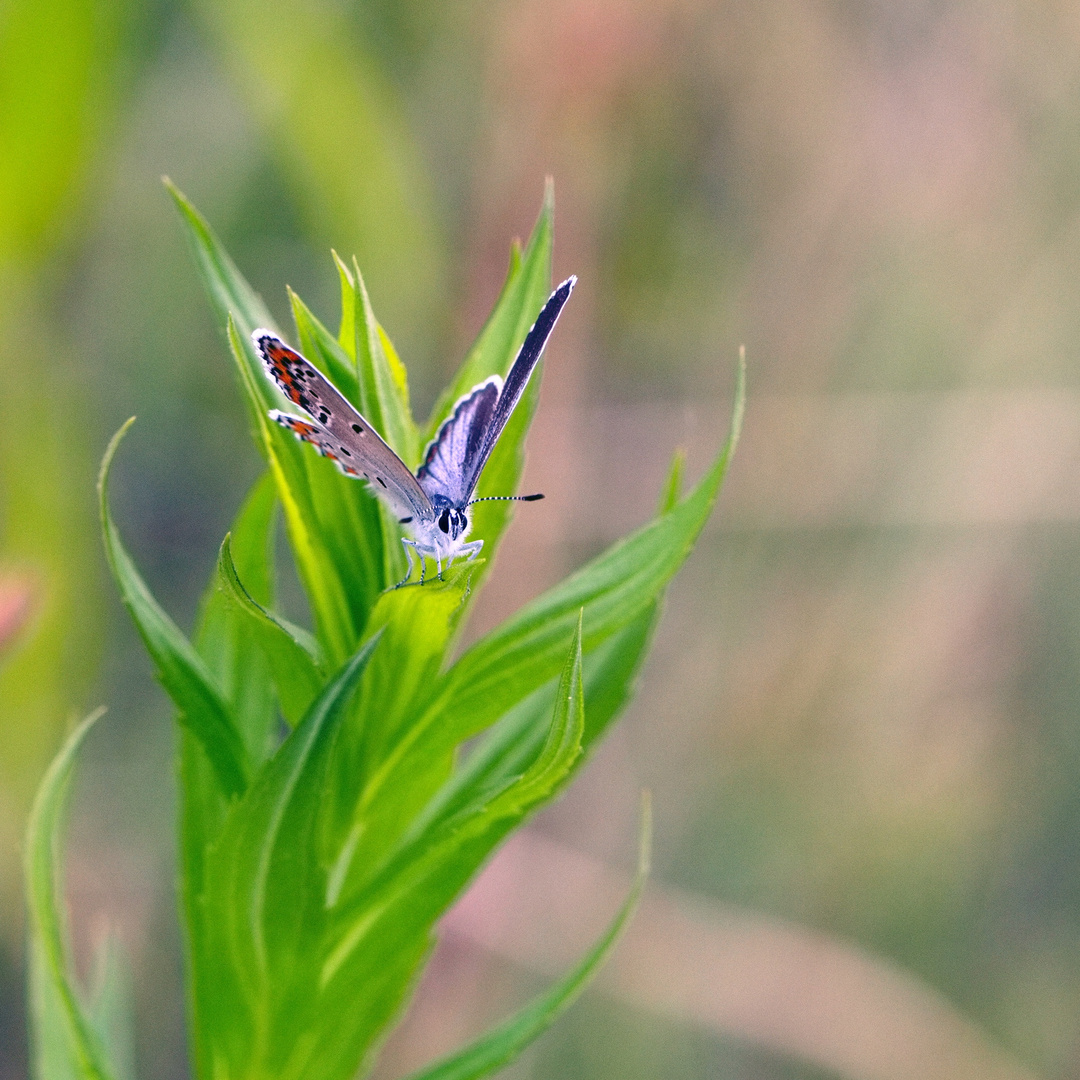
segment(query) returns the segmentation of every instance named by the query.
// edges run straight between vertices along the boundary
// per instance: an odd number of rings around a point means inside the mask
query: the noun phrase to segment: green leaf
[[[253,765],[261,762],[270,752],[278,718],[268,662],[263,650],[250,632],[249,619],[213,579],[203,598],[194,643],[231,711]],[[264,473],[251,489],[234,522],[232,532],[236,571],[257,603],[267,608],[273,601],[274,571],[272,550],[276,505],[275,487],[270,473]]]
[[[267,411],[285,404],[264,374],[249,335],[258,327],[275,328],[268,310],[237,269],[211,228],[185,196],[166,178],[164,182],[179,211],[195,261],[212,304],[225,329],[241,383],[253,438],[269,465],[285,515],[286,525],[301,581],[308,596],[320,640],[331,663],[340,664],[351,652],[357,636],[337,568],[310,524],[317,520],[310,490],[304,446],[267,418]]]
[[[353,327],[354,340],[344,346],[354,358],[359,389],[358,408],[401,458],[414,469],[419,463],[419,437],[410,409],[406,371],[384,331],[376,320],[359,266],[354,259],[352,272],[338,260],[338,270],[342,281],[343,327]]]
[[[547,735],[548,719],[552,710],[555,687],[550,684],[540,688],[514,708],[478,741],[465,760],[412,823],[402,842],[407,844],[430,831],[437,822],[450,819],[472,806],[483,804],[511,778],[521,773],[538,752]],[[629,701],[659,615],[659,604],[654,604],[633,622],[593,650],[584,662],[585,726],[582,738],[583,755],[572,766],[575,773],[587,759],[588,754]]]
[[[488,799],[438,823],[401,850],[362,892],[343,903],[336,920],[338,943],[328,956],[322,974],[323,984],[331,982],[353,953],[375,939],[376,927],[394,917],[406,925],[426,909],[426,918],[433,919],[470,877],[498,842],[531,811],[546,801],[562,786],[581,752],[585,721],[580,622],[564,665],[547,736],[539,752],[520,775],[514,777]]]
[[[166,180],[166,186],[180,212],[195,260],[213,305],[224,326],[239,376],[254,440],[270,466],[285,514],[286,524],[301,580],[310,601],[318,634],[330,660],[339,665],[353,652],[359,634],[348,599],[356,590],[349,588],[348,572],[356,560],[334,555],[326,548],[350,514],[341,504],[361,497],[358,485],[340,475],[330,462],[324,460],[267,417],[269,409],[290,407],[266,376],[250,337],[253,330],[260,327],[275,328],[270,314],[229,257],[213,230],[181,192]],[[316,320],[300,318],[305,329],[315,330]],[[313,350],[318,362],[322,350]]]
[[[230,314],[247,337],[258,327],[274,329],[273,319],[261,298],[244,279],[207,222],[178,188],[166,177],[163,182],[179,211],[186,228],[186,234],[199,271],[221,325],[226,325]]]
[[[451,570],[444,581],[390,590],[381,595],[369,621],[369,633],[382,633],[381,646],[364,673],[358,698],[363,704],[362,719],[344,726],[334,759],[334,778],[328,789],[336,795],[332,833],[341,843],[335,855],[329,896],[335,899],[354,859],[365,865],[383,855],[378,849],[372,850],[356,826],[356,803],[362,788],[438,683],[446,651],[463,614],[474,566],[467,563]],[[430,794],[420,777],[413,777],[403,798],[416,800],[409,805],[417,811]]]
[[[317,962],[317,942],[325,903],[318,828],[323,806],[327,765],[336,734],[364,669],[378,643],[378,636],[369,639],[318,698],[294,732],[255,778],[243,798],[234,805],[208,857],[205,894],[206,930],[213,945],[200,958],[214,970],[203,973],[203,985],[212,985],[214,998],[201,1012],[216,1060],[231,1060],[234,1075],[280,1075],[279,1052],[288,1056],[290,1046],[302,1033],[290,1019],[290,1000],[305,984],[304,970]]]
[[[358,814],[359,828],[372,835],[397,835],[401,830],[398,800],[406,778],[437,771],[452,748],[485,729],[557,674],[581,609],[585,608],[583,648],[589,652],[638,619],[647,621],[646,616],[689,553],[714,504],[739,435],[745,395],[743,370],[740,366],[730,434],[713,465],[692,492],[675,507],[619,543],[516,614],[467,651],[446,674],[424,710],[385,759],[366,789]]]
[[[297,724],[321,689],[324,681],[318,668],[316,643],[308,632],[273,614],[254,600],[241,582],[231,555],[230,534],[226,534],[219,553],[218,568],[219,587],[234,611],[244,615],[247,629],[265,655],[285,718],[293,727]]]
[[[231,802],[222,793],[200,744],[183,728],[179,740],[180,775],[179,847],[181,863],[180,892],[183,904],[192,1007],[213,998],[212,963],[215,950],[209,942],[205,896],[207,851],[220,833]],[[204,601],[195,642],[242,724],[249,751],[257,767],[275,750],[278,719],[270,663],[250,627],[251,614],[238,609],[235,600],[224,592],[215,574]],[[265,607],[273,602],[273,546],[276,499],[274,478],[268,473],[255,483],[232,525],[230,548],[237,572],[254,601]],[[206,1044],[197,1021],[192,1027],[192,1048],[197,1064],[196,1075],[210,1075],[210,1066],[205,1057]]]
[[[359,407],[360,398],[355,363],[348,349],[338,341],[292,289],[288,288],[288,295],[298,336],[300,352],[325,374],[335,386],[354,406]]]
[[[76,755],[85,735],[105,710],[99,710],[81,723],[71,735],[45,774],[29,819],[26,846],[26,873],[31,963],[31,985],[30,1004],[35,1073],[39,1080],[60,1080],[70,1077],[80,1080],[110,1080],[112,1074],[101,1042],[73,984],[61,890],[61,826]]]
[[[122,543],[108,507],[108,476],[113,458],[121,440],[134,419],[122,426],[110,442],[102,463],[98,484],[101,522],[108,561],[124,602],[155,665],[157,676],[179,710],[180,721],[198,739],[213,766],[223,792],[239,795],[246,787],[248,762],[246,751],[233,718],[205,663],[187,639],[154,599]]]
[[[311,1050],[304,1063],[308,1075],[343,1076],[355,1074],[356,1066],[407,993],[420,960],[427,950],[431,925],[459,893],[502,838],[563,785],[580,753],[584,726],[580,637],[576,637],[565,665],[545,743],[526,768],[483,806],[472,807],[453,821],[444,822],[398,856],[360,895],[342,901],[329,911],[316,995],[303,994],[305,1016],[296,1029],[305,1031]]]
[[[637,906],[648,875],[651,841],[651,816],[647,797],[643,806],[637,875],[627,899],[599,941],[573,970],[514,1016],[460,1050],[410,1075],[406,1080],[478,1080],[510,1064],[570,1006],[587,986],[605,961],[628,924]]]

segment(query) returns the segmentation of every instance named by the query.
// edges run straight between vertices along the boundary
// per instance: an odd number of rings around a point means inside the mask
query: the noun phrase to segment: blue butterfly
[[[526,337],[505,381],[494,374],[459,400],[426,451],[415,477],[397,454],[321,372],[267,329],[254,330],[252,338],[268,374],[288,399],[308,414],[310,420],[273,409],[268,415],[337,464],[344,474],[368,481],[375,494],[386,500],[412,535],[401,539],[409,562],[403,585],[413,573],[412,550],[419,556],[423,584],[427,558],[435,559],[439,576],[458,556],[476,557],[484,540],[466,541],[471,525],[467,511],[478,500],[471,499],[481,474],[501,434],[520,399],[577,278],[571,276],[553,292]],[[543,495],[497,496],[489,498],[534,501]]]

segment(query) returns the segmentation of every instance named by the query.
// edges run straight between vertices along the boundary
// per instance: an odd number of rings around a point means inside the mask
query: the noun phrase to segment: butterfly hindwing
[[[434,516],[429,498],[404,463],[367,421],[313,365],[267,330],[256,330],[252,337],[268,372],[287,398],[310,415],[314,423],[276,410],[270,414],[274,420],[293,431],[297,437],[315,446],[322,455],[333,460],[346,475],[368,480],[376,494],[386,498],[400,516],[409,516],[422,520],[431,520]]]
[[[473,470],[473,465],[482,448],[485,436],[495,410],[502,386],[501,378],[493,376],[456,402],[450,417],[443,424],[426,452],[425,461],[416,474],[421,486],[431,500],[440,494],[453,506],[465,506],[472,492],[468,482]]]

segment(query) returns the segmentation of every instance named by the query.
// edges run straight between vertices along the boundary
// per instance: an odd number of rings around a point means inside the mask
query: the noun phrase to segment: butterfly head
[[[447,539],[452,542],[463,538],[469,529],[469,522],[465,509],[455,507],[445,500],[437,497],[433,501],[436,514],[436,526]]]

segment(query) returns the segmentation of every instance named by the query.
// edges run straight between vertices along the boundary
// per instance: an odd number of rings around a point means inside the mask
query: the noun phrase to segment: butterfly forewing
[[[573,276],[565,281],[552,293],[534,324],[528,333],[503,385],[477,452],[469,458],[467,470],[462,478],[463,504],[471,498],[483,469],[501,434],[520,399],[537,364],[561,311],[572,291],[577,279]]]
[[[267,371],[288,399],[308,413],[314,423],[276,411],[270,413],[273,419],[294,432],[297,437],[314,445],[322,455],[333,460],[346,475],[368,480],[375,492],[390,501],[399,515],[430,521],[434,516],[430,500],[408,468],[365,419],[340,393],[320,371],[268,330],[257,330],[251,335]]]

